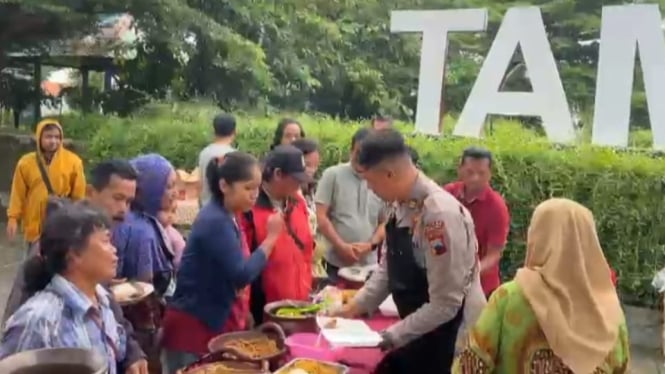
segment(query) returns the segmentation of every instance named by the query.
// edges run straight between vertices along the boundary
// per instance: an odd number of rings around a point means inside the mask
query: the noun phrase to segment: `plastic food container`
[[[291,371],[296,369],[296,365],[300,362],[307,362],[307,361],[324,365],[329,366],[336,369],[336,374],[349,374],[349,368],[343,365],[338,364],[319,360],[315,360],[304,358],[296,358],[273,373],[274,374],[289,374]],[[314,373],[307,373],[310,374],[316,374]]]
[[[218,366],[223,365],[225,368],[233,370],[234,373],[243,374],[270,374],[268,362],[244,362],[235,358],[230,354],[226,352],[216,352],[206,355],[197,361],[178,371],[176,374],[201,374],[211,372],[215,372],[223,370]]]
[[[341,349],[331,347],[327,341],[323,337],[313,333],[297,333],[287,338],[285,342],[290,351],[291,356],[295,357],[326,361],[338,361],[338,359],[341,354]]]
[[[285,345],[285,334],[281,327],[275,323],[267,322],[253,330],[228,333],[220,335],[210,340],[208,346],[210,353],[221,352],[228,352],[242,361],[251,362],[256,362],[269,361],[271,368],[276,368],[283,362],[282,358],[286,355],[287,349]],[[278,352],[272,355],[258,358],[245,356],[244,354],[228,346],[228,344],[236,340],[263,338],[267,338],[276,341]]]

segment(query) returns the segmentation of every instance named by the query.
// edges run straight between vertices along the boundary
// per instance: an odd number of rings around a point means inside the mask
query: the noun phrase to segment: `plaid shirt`
[[[109,304],[110,294],[99,284],[96,291],[99,303],[98,309],[80,290],[60,275],[55,275],[46,288],[29,299],[7,322],[0,348],[0,358],[23,351],[44,348],[81,348],[94,350],[108,358],[109,374],[117,374],[117,362],[122,361],[126,353],[127,336],[123,327],[116,320]]]

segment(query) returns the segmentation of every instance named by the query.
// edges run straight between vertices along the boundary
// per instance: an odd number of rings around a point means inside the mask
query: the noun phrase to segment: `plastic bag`
[[[325,314],[334,313],[340,310],[343,306],[343,296],[342,291],[337,288],[333,286],[326,286],[315,298],[315,302],[319,302],[322,303],[322,312]]]
[[[665,291],[665,268],[663,268],[655,275],[652,281],[652,287],[654,287],[660,293],[664,293]]]

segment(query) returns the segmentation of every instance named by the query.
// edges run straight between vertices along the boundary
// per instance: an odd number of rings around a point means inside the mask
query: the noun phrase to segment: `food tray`
[[[219,364],[224,364],[226,367],[231,368],[233,373],[244,374],[269,374],[268,363],[264,361],[262,362],[245,362],[239,361],[231,355],[225,352],[216,352],[204,356],[196,362],[189,365],[185,368],[177,372],[177,374],[202,374],[210,372],[214,372],[213,367]]]
[[[244,361],[254,362],[259,361],[271,361],[283,357],[286,353],[287,348],[285,342],[286,338],[283,329],[278,325],[271,322],[267,322],[253,330],[222,334],[210,340],[208,344],[208,348],[210,352],[217,352],[224,351],[232,353],[235,356]],[[262,336],[275,341],[279,352],[269,356],[256,358],[246,356],[232,348],[227,347],[227,343],[236,340],[261,338]]]
[[[334,374],[348,374],[350,369],[346,366],[335,363],[330,362],[311,359],[303,358],[296,358],[291,361],[273,373],[274,374],[289,374],[289,371],[295,369],[294,365],[299,362],[304,361],[316,362],[316,363],[329,366],[336,370]]]

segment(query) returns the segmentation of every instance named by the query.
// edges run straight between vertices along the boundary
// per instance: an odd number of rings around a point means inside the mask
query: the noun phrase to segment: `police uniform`
[[[479,268],[476,256],[477,244],[471,215],[455,198],[426,176],[420,173],[413,188],[410,200],[396,205],[386,222],[386,258],[354,299],[361,310],[368,311],[374,310],[391,292],[402,320],[384,331],[385,338],[394,348],[377,368],[377,373],[450,373],[455,349],[456,336],[463,317],[463,307],[466,296],[474,283],[479,284]]]

